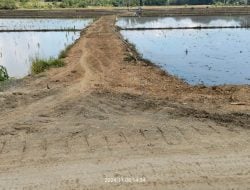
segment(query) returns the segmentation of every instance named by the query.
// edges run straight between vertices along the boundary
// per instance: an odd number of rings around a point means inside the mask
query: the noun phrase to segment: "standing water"
[[[150,60],[171,74],[175,75],[194,85],[199,84],[212,85],[235,84],[250,84],[250,29],[200,29],[202,30],[190,29],[186,30],[180,29],[175,30],[155,30],[133,31],[127,31],[125,30],[121,32],[125,39],[134,44],[139,52],[146,59]],[[148,24],[145,20],[144,26],[148,26],[152,24],[150,19]],[[230,17],[230,21],[227,26],[232,24],[232,18]],[[165,24],[160,22],[159,25],[165,26]],[[134,26],[134,24],[130,24],[129,26]],[[177,19],[175,24],[178,23]]]
[[[80,37],[80,32],[66,32],[68,31],[57,32],[1,32],[1,30],[41,30],[48,29],[52,30],[69,29],[83,29],[91,23],[92,19],[0,19],[0,64],[6,67],[9,75],[12,77],[20,78],[25,76],[30,73],[30,69],[32,61],[36,58],[42,58],[47,59],[53,57],[57,57],[61,51],[71,44]]]
[[[250,24],[250,16],[193,16],[187,17],[180,16],[178,17],[144,17],[138,18],[124,17],[119,19],[117,23],[118,26],[122,28],[166,28],[187,27],[216,27],[214,26],[221,27],[225,27],[232,26],[236,27],[243,26],[249,26]]]

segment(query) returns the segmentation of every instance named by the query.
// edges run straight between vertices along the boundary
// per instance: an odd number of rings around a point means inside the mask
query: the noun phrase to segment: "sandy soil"
[[[159,69],[139,58],[133,48],[122,39],[115,25],[116,16],[106,16],[99,19],[88,28],[70,51],[68,57],[64,60],[68,63],[65,68],[54,69],[36,76],[29,76],[20,81],[5,86],[0,94],[0,189],[109,189],[215,189],[248,189],[250,185],[250,86],[230,86],[210,87],[200,86],[192,87],[180,80],[163,72]],[[137,178],[143,178],[142,182],[107,183],[112,178],[118,180],[122,178],[133,180]]]

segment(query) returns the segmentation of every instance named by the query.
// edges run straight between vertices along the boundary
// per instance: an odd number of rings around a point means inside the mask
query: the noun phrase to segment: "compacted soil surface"
[[[61,190],[76,189],[149,189],[249,189],[250,182],[250,86],[219,86],[215,87],[191,86],[175,77],[163,72],[152,64],[142,60],[128,43],[124,41],[115,25],[116,16],[103,16],[82,32],[81,37],[70,50],[64,61],[68,64],[62,68],[56,68],[35,76],[28,76],[21,80],[0,84],[0,189],[56,189]]]

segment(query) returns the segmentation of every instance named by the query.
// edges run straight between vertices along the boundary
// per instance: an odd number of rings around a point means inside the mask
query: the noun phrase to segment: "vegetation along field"
[[[192,190],[233,189],[249,189],[250,185],[250,37],[250,8],[245,0],[202,1],[190,0],[66,0],[59,1],[13,0],[0,0],[0,190],[20,189],[39,190],[97,190],[101,189],[110,190],[145,190],[188,189]]]
[[[174,5],[189,5],[187,4],[196,5],[206,5],[210,4],[215,5],[240,5],[249,4],[250,2],[249,0],[0,0],[0,8],[6,9],[27,8],[49,8],[47,9],[54,8],[77,8],[77,7],[81,8],[85,8],[89,6],[111,6],[115,7],[124,6],[136,6],[142,4],[148,6]]]

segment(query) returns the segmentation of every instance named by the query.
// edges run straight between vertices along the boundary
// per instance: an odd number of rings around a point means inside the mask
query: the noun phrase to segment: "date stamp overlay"
[[[132,177],[121,176],[117,177],[105,177],[104,180],[105,183],[145,183],[147,181],[145,177]]]

